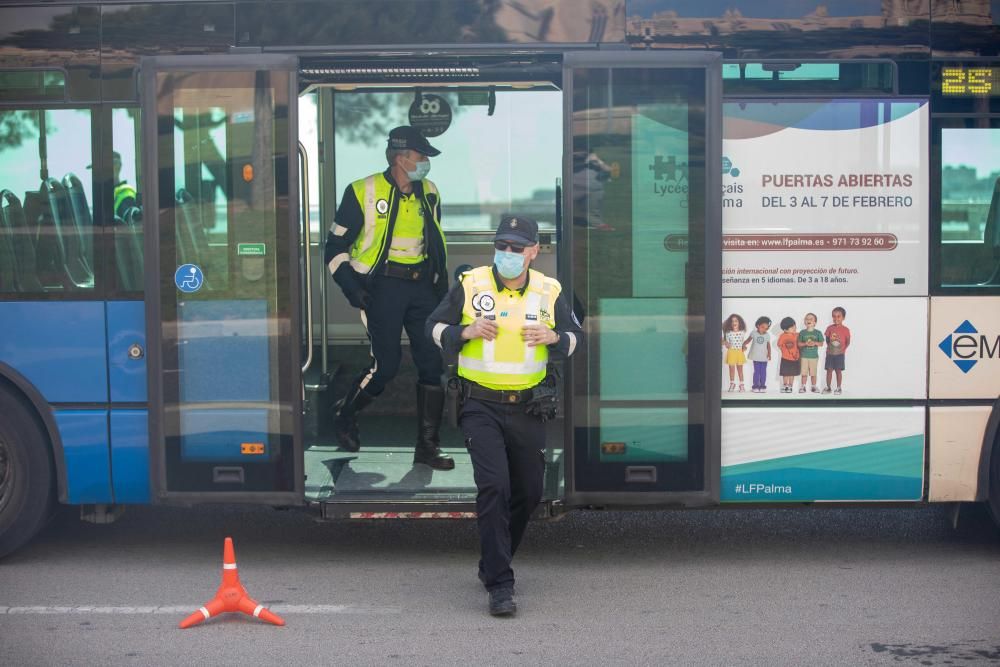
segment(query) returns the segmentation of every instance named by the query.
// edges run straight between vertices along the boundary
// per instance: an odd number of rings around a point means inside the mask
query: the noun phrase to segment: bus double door
[[[708,504],[718,501],[718,355],[711,354],[719,314],[720,213],[717,205],[720,172],[720,61],[714,54],[564,53],[562,68],[562,196],[555,269],[588,335],[588,342],[564,367],[562,441],[552,443],[550,500],[573,506],[609,505]],[[145,174],[153,175],[147,187],[147,325],[149,344],[152,486],[157,502],[242,501],[289,505],[306,501],[303,419],[302,252],[298,203],[298,62],[294,57],[254,56],[151,58],[143,64]]]

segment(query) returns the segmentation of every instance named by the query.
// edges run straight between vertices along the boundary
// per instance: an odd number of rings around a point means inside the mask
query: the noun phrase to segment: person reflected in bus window
[[[851,343],[851,332],[843,323],[846,318],[846,310],[839,306],[834,308],[831,315],[833,323],[827,327],[824,335],[827,345],[827,351],[825,363],[826,377],[826,385],[823,391],[824,394],[842,394],[842,387],[843,373],[846,368],[845,359],[846,351]],[[832,389],[832,379],[835,372],[837,384],[836,389]]]
[[[768,363],[771,359],[771,349],[769,329],[772,323],[769,317],[761,316],[755,321],[755,331],[751,334],[748,355],[753,364],[753,376],[752,391],[756,393],[766,393],[766,380]]]
[[[817,323],[817,316],[812,312],[805,314],[804,321],[805,328],[799,333],[798,344],[801,355],[801,382],[799,393],[806,393],[807,379],[811,381],[811,393],[818,393],[817,381],[819,348],[824,345],[824,336],[815,328]]]
[[[723,323],[722,328],[723,334],[721,342],[725,350],[725,358],[724,363],[728,366],[730,382],[728,392],[736,391],[736,375],[739,379],[739,392],[745,392],[743,367],[746,362],[745,349],[750,342],[747,334],[745,321],[740,315],[733,313]]]
[[[441,383],[443,368],[439,350],[423,333],[425,321],[448,290],[445,240],[441,225],[441,204],[437,186],[426,178],[430,170],[430,158],[440,154],[415,127],[401,126],[389,131],[386,153],[387,170],[355,181],[346,188],[326,240],[325,263],[350,304],[358,309],[370,341],[370,363],[356,378],[345,395],[334,406],[333,433],[342,451],[357,452],[361,446],[357,415],[384,391],[386,385],[397,373],[402,356],[401,335],[405,328],[418,374],[416,390],[418,424],[414,463],[440,470],[454,469],[454,460],[440,451],[439,434],[445,394]]]
[[[538,222],[526,216],[504,214],[494,236],[494,263],[465,272],[427,321],[426,335],[447,354],[458,354],[457,377],[454,381],[460,388],[459,421],[472,464],[477,491],[476,508],[481,551],[479,578],[489,593],[489,612],[496,617],[515,614],[513,558],[532,514],[542,497],[544,488],[546,420],[556,417],[558,381],[548,362],[570,356],[583,342],[583,334],[558,281],[529,267],[539,253]]]
[[[779,367],[779,374],[782,379],[781,393],[792,393],[794,388],[794,379],[801,373],[800,354],[798,343],[797,325],[792,317],[785,317],[780,321],[780,326],[783,332],[778,339],[778,346],[781,353],[781,359]]]
[[[574,204],[573,208],[574,224],[602,231],[613,231],[614,227],[606,223],[603,218],[603,207],[605,196],[605,184],[612,176],[614,170],[595,153],[585,150],[578,150],[573,152],[573,180],[572,184]]]
[[[122,159],[119,152],[113,151],[113,162],[114,202],[114,213],[116,218],[124,220],[130,208],[137,207],[137,193],[134,187],[121,177],[122,163]]]

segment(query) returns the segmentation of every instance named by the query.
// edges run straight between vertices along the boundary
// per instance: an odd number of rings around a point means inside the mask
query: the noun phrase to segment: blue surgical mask
[[[429,159],[415,162],[416,167],[414,171],[406,171],[407,177],[410,181],[419,181],[425,178],[429,174],[430,168],[430,164]]]
[[[525,257],[523,253],[519,254],[507,251],[496,250],[495,253],[494,263],[500,276],[509,280],[517,278],[524,271],[525,263]]]

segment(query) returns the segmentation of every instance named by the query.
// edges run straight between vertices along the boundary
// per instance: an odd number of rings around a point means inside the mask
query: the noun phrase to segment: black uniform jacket
[[[333,258],[343,253],[349,254],[355,241],[364,228],[364,214],[362,203],[358,201],[352,185],[347,185],[335,216],[335,222],[348,230],[343,236],[336,236],[329,230],[325,246],[324,262],[328,265]],[[440,299],[448,289],[445,243],[443,236],[438,230],[430,211],[424,210],[424,241],[433,279],[435,292]],[[391,205],[387,223],[386,240],[382,252],[370,271],[375,275],[386,262],[398,209],[400,193],[388,168],[383,174],[392,187],[390,194]],[[357,272],[345,261],[337,270],[334,279],[347,292],[358,281]],[[427,195],[427,203],[434,208],[438,221],[441,213],[439,197],[432,192]],[[423,199],[423,182],[414,181],[412,185],[414,195]]]
[[[456,357],[466,341],[461,338],[465,325],[460,325],[465,298],[464,290],[461,279],[451,287],[444,299],[428,318],[425,331],[443,351],[447,363]],[[561,292],[556,301],[554,329],[559,335],[559,341],[548,346],[550,361],[564,359],[568,357],[580,347],[584,340],[583,331],[566,300]],[[506,289],[503,284],[494,265],[493,272],[494,280],[501,290]],[[434,336],[435,326],[441,322],[449,326],[440,331],[440,336]],[[519,290],[522,294],[527,287],[527,283]]]

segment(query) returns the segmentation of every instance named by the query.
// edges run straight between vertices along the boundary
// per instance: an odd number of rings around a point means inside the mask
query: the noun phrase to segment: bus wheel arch
[[[15,391],[11,391],[6,382],[0,382],[0,413],[5,416],[0,422],[0,559],[14,551],[33,537],[49,518],[55,498],[55,471],[53,452],[45,432],[45,428],[34,406]]]
[[[1000,397],[994,403],[984,434],[979,467],[977,500],[984,500],[996,526],[1000,529]]]
[[[0,361],[0,394],[9,393],[19,397],[33,408],[36,417],[45,433],[56,475],[57,498],[60,503],[67,503],[67,474],[64,451],[60,433],[50,406],[39,390],[22,375],[8,365]]]

